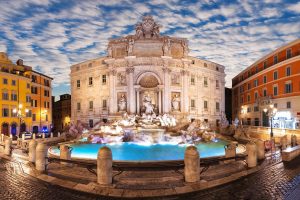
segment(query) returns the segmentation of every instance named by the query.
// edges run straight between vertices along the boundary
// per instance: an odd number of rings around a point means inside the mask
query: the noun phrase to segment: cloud
[[[5,0],[5,12],[0,12],[0,51],[7,51],[11,59],[16,60],[21,57],[26,64],[30,65],[44,73],[54,77],[55,95],[62,93],[69,85],[69,67],[73,64],[105,55],[108,39],[133,34],[135,24],[141,20],[141,15],[152,14],[157,22],[162,25],[161,33],[172,36],[188,38],[190,47],[190,55],[222,64],[226,67],[226,86],[231,87],[231,80],[237,73],[253,63],[264,55],[280,46],[300,37],[300,25],[299,21],[300,13],[300,3],[292,4],[279,0],[266,0],[262,1],[242,0],[224,3],[220,0],[205,0],[193,1],[171,0],[154,0],[145,2],[137,0],[112,0],[108,1],[92,0],[81,1],[73,0],[68,1],[48,0]],[[0,0],[0,4],[4,4],[4,2]]]

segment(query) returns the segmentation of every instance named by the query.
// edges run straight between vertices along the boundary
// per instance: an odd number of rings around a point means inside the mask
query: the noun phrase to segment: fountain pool
[[[163,161],[168,161],[183,160],[185,149],[191,144],[183,144],[161,143],[154,144],[148,143],[123,142],[123,143],[94,144],[68,144],[73,148],[72,153],[72,158],[79,159],[89,159],[96,160],[98,151],[101,147],[105,146],[109,147],[112,151],[113,159],[114,161],[129,162],[140,162]],[[204,143],[200,143],[195,145],[200,153],[200,157],[204,158],[220,156],[225,156],[224,144],[225,146],[229,142],[219,139],[214,142]],[[59,151],[58,147],[52,147],[48,150],[50,155],[59,156]],[[237,153],[244,153],[244,147],[240,145],[237,149]]]

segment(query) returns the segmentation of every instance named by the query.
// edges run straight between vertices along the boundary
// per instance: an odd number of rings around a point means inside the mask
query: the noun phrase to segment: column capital
[[[134,67],[127,67],[126,69],[126,73],[129,74],[134,72]]]
[[[164,73],[171,73],[172,70],[167,67],[163,67],[162,69]]]
[[[110,69],[109,71],[109,75],[116,76],[117,72],[118,71],[114,69]]]
[[[181,74],[184,76],[185,75],[189,75],[191,73],[187,70],[181,70]]]

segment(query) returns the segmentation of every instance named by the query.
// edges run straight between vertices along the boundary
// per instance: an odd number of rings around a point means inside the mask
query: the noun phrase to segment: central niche
[[[149,74],[144,76],[143,77],[139,82],[140,86],[144,88],[153,88],[157,86],[158,84],[159,86],[159,83],[157,79],[154,75]]]

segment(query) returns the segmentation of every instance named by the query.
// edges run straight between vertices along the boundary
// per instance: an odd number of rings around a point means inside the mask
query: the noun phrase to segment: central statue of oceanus
[[[143,105],[145,109],[145,114],[153,114],[154,112],[154,107],[152,103],[151,104],[152,100],[150,96],[148,95],[150,94],[146,94],[143,99]]]

